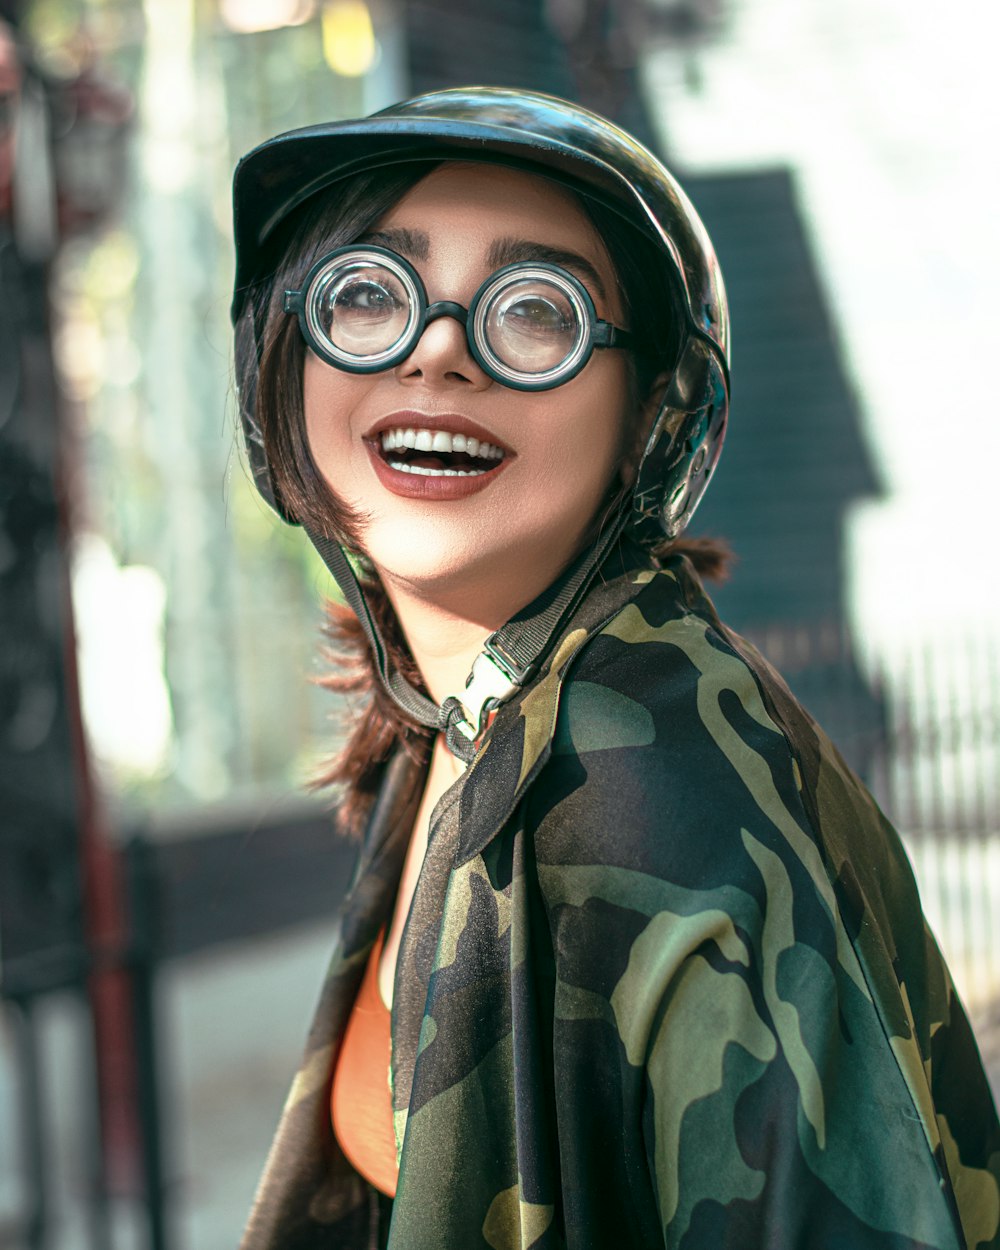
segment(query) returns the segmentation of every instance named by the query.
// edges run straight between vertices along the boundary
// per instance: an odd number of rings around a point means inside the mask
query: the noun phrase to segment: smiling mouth
[[[505,459],[505,450],[497,445],[458,433],[409,427],[395,427],[382,431],[375,440],[380,458],[391,468],[400,472],[429,477],[481,477],[497,469]]]

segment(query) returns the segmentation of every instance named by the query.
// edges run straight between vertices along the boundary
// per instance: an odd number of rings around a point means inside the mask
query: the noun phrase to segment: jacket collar
[[[576,657],[589,640],[597,634],[648,581],[652,571],[648,553],[627,538],[618,545],[605,562],[594,584],[533,681],[498,711],[487,738],[466,774],[460,802],[460,831],[455,860],[456,867],[480,853],[503,826],[551,755],[561,689]]]

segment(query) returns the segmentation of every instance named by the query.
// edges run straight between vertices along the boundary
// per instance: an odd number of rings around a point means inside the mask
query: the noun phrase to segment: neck
[[[508,610],[498,605],[491,611],[484,611],[482,602],[476,611],[459,603],[438,601],[421,594],[411,587],[384,578],[385,588],[402,628],[412,655],[435,702],[440,703],[449,696],[463,692],[474,661],[483,648],[486,638],[523,605],[517,603]]]

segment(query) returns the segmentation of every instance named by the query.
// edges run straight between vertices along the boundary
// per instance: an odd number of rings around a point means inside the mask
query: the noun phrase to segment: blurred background
[[[236,1243],[322,976],[334,912],[353,858],[331,835],[330,802],[306,797],[305,781],[338,742],[337,707],[315,688],[321,599],[332,588],[301,535],[279,526],[254,495],[236,448],[227,310],[231,273],[229,181],[238,156],[278,130],[370,111],[414,92],[473,81],[533,88],[575,98],[619,120],[668,159],[709,225],[730,288],[734,329],[734,399],[728,447],[694,530],[728,537],[741,563],[717,598],[723,616],[765,650],[866,779],[906,839],[928,912],[970,1010],[995,1087],[1000,1080],[1000,604],[995,548],[999,422],[989,371],[997,353],[1000,241],[995,214],[998,101],[992,62],[1000,16],[988,0],[949,10],[892,0],[436,0],[0,0],[0,1127],[0,1247],[214,1249]]]

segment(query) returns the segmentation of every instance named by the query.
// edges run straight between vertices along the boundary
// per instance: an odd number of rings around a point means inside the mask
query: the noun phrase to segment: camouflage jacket
[[[388,1244],[396,1250],[591,1248],[934,1250],[1000,1246],[1000,1129],[972,1034],[921,912],[907,857],[874,802],[767,663],[721,625],[685,560],[657,573],[635,560],[631,568],[593,590],[538,679],[502,711],[466,776],[439,804],[399,956],[393,1012],[392,1086],[400,1170]],[[323,1250],[384,1245],[386,1203],[346,1162],[330,1132],[329,1087],[335,1049],[373,942],[392,905],[421,778],[399,757],[388,769],[340,919],[334,954],[305,1055],[281,1121],[243,1245],[246,1250]]]

